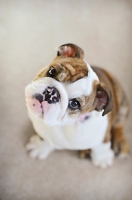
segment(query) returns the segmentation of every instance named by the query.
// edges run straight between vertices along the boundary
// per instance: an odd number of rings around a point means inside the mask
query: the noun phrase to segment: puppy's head
[[[82,49],[76,45],[72,44],[66,44],[61,46],[57,50],[57,56],[50,65],[46,66],[40,71],[32,82],[32,83],[27,86],[25,90],[27,106],[30,111],[37,117],[44,121],[44,123],[51,126],[56,125],[61,125],[74,122],[76,120],[83,114],[90,112],[94,110],[100,111],[104,110],[103,115],[107,114],[112,109],[111,98],[111,94],[110,90],[106,86],[99,82],[99,80],[97,76],[89,65],[83,60],[84,54]]]

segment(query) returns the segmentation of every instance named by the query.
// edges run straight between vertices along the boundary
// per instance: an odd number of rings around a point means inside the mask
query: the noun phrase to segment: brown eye
[[[68,107],[72,110],[80,109],[80,105],[79,101],[75,100],[77,99],[73,99],[69,101],[69,103]]]
[[[49,77],[53,77],[56,76],[57,72],[55,68],[52,66],[47,73],[48,78]]]

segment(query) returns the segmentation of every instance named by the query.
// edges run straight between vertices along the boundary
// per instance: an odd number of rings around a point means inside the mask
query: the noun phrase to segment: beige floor
[[[93,166],[89,160],[80,160],[76,152],[68,151],[56,151],[45,161],[32,160],[28,156],[24,146],[34,131],[27,115],[24,93],[24,88],[41,68],[53,60],[56,54],[55,47],[68,42],[75,43],[84,49],[85,53],[85,58],[89,63],[104,67],[116,75],[122,84],[131,103],[132,95],[132,13],[132,0],[109,0],[105,1],[99,0],[83,0],[79,1],[75,0],[57,0],[53,1],[47,0],[0,0],[0,15],[1,19],[0,24],[0,92],[1,90],[0,101],[0,199],[3,200],[108,200],[132,200],[132,155],[126,160],[120,160],[116,158],[113,166],[106,170],[99,169]],[[126,136],[129,141],[132,153],[132,111],[126,126]]]

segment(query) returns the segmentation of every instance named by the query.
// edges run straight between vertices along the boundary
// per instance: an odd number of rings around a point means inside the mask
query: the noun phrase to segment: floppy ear
[[[102,112],[102,116],[103,116],[112,110],[113,106],[112,101],[112,95],[110,90],[106,85],[101,83],[101,85],[100,83],[97,87],[96,93],[95,102],[94,102],[96,106],[95,105],[95,110],[100,111],[104,110],[103,114]]]
[[[57,52],[57,56],[71,57],[75,57],[82,58],[83,60],[84,56],[84,52],[81,48],[74,44],[68,43],[69,44],[60,45],[62,46],[58,47]]]

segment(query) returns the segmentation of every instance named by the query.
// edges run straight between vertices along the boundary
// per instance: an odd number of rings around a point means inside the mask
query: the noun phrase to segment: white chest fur
[[[102,117],[102,113],[100,112],[93,111],[91,114],[89,119],[84,121],[85,122],[75,122],[75,123],[63,126],[56,126],[50,127],[44,124],[44,122],[40,119],[35,117],[33,114],[29,113],[30,118],[33,124],[35,130],[39,136],[40,136],[50,144],[53,148],[58,149],[62,149],[81,150],[91,148],[101,143],[103,140],[106,133],[107,128],[108,124],[108,120],[107,115],[106,115]]]

